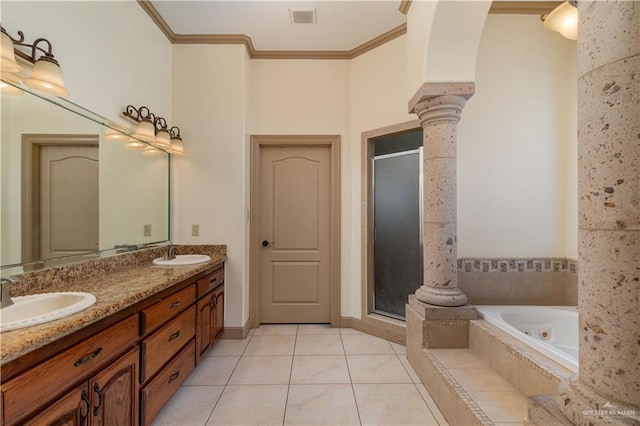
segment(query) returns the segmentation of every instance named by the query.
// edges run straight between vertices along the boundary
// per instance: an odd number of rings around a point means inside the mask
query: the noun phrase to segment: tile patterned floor
[[[264,325],[253,331],[246,340],[220,340],[169,402],[154,421],[154,426],[255,425],[448,425],[439,410],[407,361],[405,347],[350,329],[337,329],[322,325]]]

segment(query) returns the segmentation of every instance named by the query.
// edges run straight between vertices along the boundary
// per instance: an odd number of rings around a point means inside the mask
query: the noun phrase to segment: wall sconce
[[[31,88],[57,96],[69,96],[69,91],[65,88],[62,71],[57,61],[52,53],[52,45],[47,39],[41,38],[36,39],[32,44],[24,43],[24,34],[18,30],[18,39],[12,38],[4,28],[0,24],[1,36],[1,56],[0,69],[3,79],[11,83],[18,84],[22,81]],[[16,62],[16,55],[33,64],[33,68],[31,74],[28,78],[21,78],[18,74],[23,68]],[[17,48],[26,48],[27,52],[30,48],[30,54],[25,53]],[[42,44],[46,44],[46,50],[39,46]]]
[[[576,5],[576,0],[570,0],[564,2],[549,13],[541,16],[545,29],[557,32],[566,38],[572,40],[577,40],[578,36],[578,11]]]
[[[125,147],[132,149],[138,149],[145,148],[145,155],[154,155],[160,152],[157,148],[161,149],[171,154],[184,155],[184,148],[179,128],[174,126],[169,129],[166,121],[163,117],[159,117],[152,113],[147,107],[143,106],[136,108],[129,104],[123,113],[124,116],[138,123],[137,127],[130,141],[125,144]],[[151,145],[147,147],[135,139],[143,141]]]

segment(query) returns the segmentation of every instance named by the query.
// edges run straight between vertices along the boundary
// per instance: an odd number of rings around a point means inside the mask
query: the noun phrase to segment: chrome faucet
[[[0,280],[1,284],[0,309],[5,308],[14,304],[14,303],[10,296],[7,288],[7,284],[14,282],[10,279],[6,278],[1,278]]]
[[[175,259],[175,251],[176,245],[173,245],[171,244],[166,247],[166,251],[164,256],[163,259],[166,260],[170,260]]]

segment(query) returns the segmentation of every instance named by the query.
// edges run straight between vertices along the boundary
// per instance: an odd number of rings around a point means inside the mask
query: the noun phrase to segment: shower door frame
[[[379,314],[374,312],[374,258],[374,243],[373,172],[373,158],[375,154],[374,139],[387,136],[422,130],[421,123],[417,119],[365,132],[361,136],[362,144],[361,163],[362,167],[361,182],[362,207],[361,212],[361,317],[359,321],[358,328],[376,336],[385,338],[406,345],[406,322]]]

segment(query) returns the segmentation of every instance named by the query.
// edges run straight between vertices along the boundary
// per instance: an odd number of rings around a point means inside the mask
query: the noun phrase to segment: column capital
[[[416,109],[417,105],[426,101],[446,95],[453,95],[457,97],[463,97],[466,102],[475,92],[475,82],[444,82],[442,83],[424,83],[418,90],[410,100],[408,104],[409,109],[409,113],[419,113]]]

